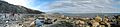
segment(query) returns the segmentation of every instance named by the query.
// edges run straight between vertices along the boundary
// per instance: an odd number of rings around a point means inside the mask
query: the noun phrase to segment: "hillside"
[[[25,7],[24,6],[20,6],[7,3],[9,2],[2,1],[0,0],[0,13],[15,13],[28,14],[40,14],[44,12],[42,12],[37,10],[33,10]]]

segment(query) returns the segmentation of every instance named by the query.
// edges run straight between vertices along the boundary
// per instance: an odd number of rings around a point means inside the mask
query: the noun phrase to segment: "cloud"
[[[26,5],[26,0],[3,0],[6,1],[9,3],[16,5]]]
[[[31,7],[29,7],[31,2],[35,0],[3,0],[11,4],[24,6],[29,8]]]
[[[57,0],[53,1],[47,0],[41,0],[41,3],[40,0],[3,0],[6,1],[12,4],[17,5],[21,5],[32,9],[45,11],[45,12],[49,11],[54,12],[54,11],[58,12],[62,13],[60,12],[67,13],[120,13],[120,8],[119,10],[120,5],[118,7],[118,3],[119,5],[120,3],[120,1],[108,0]],[[39,4],[35,6],[34,7],[35,4]],[[119,8],[114,8],[117,7]]]
[[[58,9],[64,10],[65,13],[120,13],[120,9],[116,8],[115,8],[111,5],[114,5],[114,2],[111,0],[61,0],[57,1],[46,6],[47,7],[50,9]],[[58,11],[59,11],[60,10],[58,10]]]
[[[21,5],[26,7],[29,8],[36,10],[39,10],[44,12],[48,11],[52,11],[50,10],[44,9],[44,5],[48,4],[48,3],[53,1],[50,0],[3,0],[11,4],[17,5]]]

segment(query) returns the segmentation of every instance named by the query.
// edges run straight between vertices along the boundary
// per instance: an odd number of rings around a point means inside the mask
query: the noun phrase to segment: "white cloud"
[[[34,0],[3,0],[11,4],[24,6],[30,8],[29,5],[30,7],[30,3]]]
[[[26,0],[3,0],[6,1],[9,3],[16,5],[26,5]]]
[[[112,0],[59,0],[61,1],[57,1],[46,6],[50,9],[60,9],[65,10],[66,13],[120,13],[120,9],[118,9],[111,6],[115,3],[112,2]]]
[[[120,13],[120,9],[117,9],[117,8],[112,7],[113,4],[117,4],[120,3],[120,2],[112,2],[112,0],[58,0],[58,1],[49,4],[51,4],[45,5],[46,7],[49,7],[47,9],[50,9],[49,11],[52,11],[53,12],[54,10],[53,9],[55,9],[58,12],[58,11],[64,10],[62,12],[66,12],[66,13]],[[39,10],[40,8],[44,8],[39,5],[35,7],[32,7],[31,4],[34,4],[34,3],[31,3],[36,0],[3,0],[8,2],[12,4],[15,4],[15,5],[22,5],[22,6],[28,7],[28,8],[31,8],[36,10]],[[44,10],[44,11],[47,11],[47,10]],[[61,9],[61,10],[58,9]],[[43,4],[44,5],[44,4]],[[52,10],[51,9],[52,9]],[[53,11],[52,11],[53,10]]]
[[[48,2],[40,4],[40,5],[35,6],[33,6],[37,4],[38,0],[3,0],[11,4],[24,6],[28,8],[34,9],[35,10],[44,11],[46,10],[41,10],[41,5],[45,5],[44,4],[48,3]],[[37,1],[37,2],[36,3],[36,1]]]

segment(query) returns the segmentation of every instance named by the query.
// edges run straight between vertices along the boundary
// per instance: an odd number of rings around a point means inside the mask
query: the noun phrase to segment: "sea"
[[[120,13],[65,13],[62,15],[69,16],[75,16],[86,17],[94,17],[98,16],[102,17],[106,16],[111,17],[115,16],[120,15]]]

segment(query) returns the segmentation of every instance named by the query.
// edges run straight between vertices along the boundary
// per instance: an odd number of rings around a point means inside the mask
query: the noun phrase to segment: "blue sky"
[[[49,3],[51,3],[55,1],[56,0],[36,0],[32,2],[31,6],[35,7],[39,5],[43,6]]]
[[[56,2],[55,1],[57,0],[35,0],[31,2],[30,7],[32,7],[45,12],[49,11],[51,10],[47,9],[48,8],[44,6],[51,4],[50,3]]]
[[[39,10],[45,12],[57,12],[70,13],[120,13],[119,10],[120,12],[120,0],[110,0],[112,1],[106,0],[107,1],[103,0],[95,0],[97,1],[89,0],[86,1],[82,0],[4,0],[12,4],[19,5],[21,5],[32,9]],[[62,2],[61,3],[61,1],[62,1]]]
[[[114,3],[113,7],[118,8],[120,8],[120,4],[115,4]],[[113,0],[113,2],[119,2],[120,3],[120,0]]]

